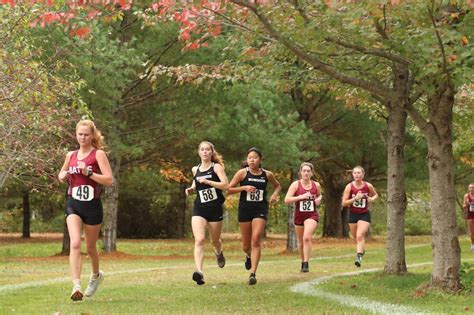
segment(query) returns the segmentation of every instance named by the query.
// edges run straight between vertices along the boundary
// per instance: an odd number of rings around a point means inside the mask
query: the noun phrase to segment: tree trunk
[[[404,108],[404,94],[401,98],[387,105],[388,113],[388,120],[387,125],[388,129],[387,142],[387,226],[386,258],[385,261],[384,272],[392,274],[401,274],[406,273],[407,269],[405,257],[405,239],[404,235],[405,221],[405,215],[407,204],[407,198],[404,184],[405,180],[404,148],[405,146],[405,134],[407,114]]]
[[[443,139],[442,141],[433,143],[428,142],[428,158],[430,181],[431,202],[432,216],[432,228],[433,266],[431,282],[433,286],[440,287],[456,291],[460,289],[460,279],[459,275],[460,267],[460,250],[456,220],[453,164],[454,164],[451,139]]]
[[[342,231],[342,237],[347,238],[351,237],[349,235],[350,230],[349,227],[349,210],[346,206],[344,209],[343,207],[341,213]]]
[[[29,197],[29,191],[24,191],[22,196],[23,202],[22,206],[23,208],[23,220],[22,237],[25,238],[30,238],[30,223],[31,215]]]
[[[454,160],[452,144],[452,119],[454,100],[454,91],[449,85],[442,93],[429,99],[430,121],[433,128],[428,129],[429,133],[427,137],[428,145],[428,165],[429,169],[432,216],[432,227],[433,267],[431,281],[432,286],[456,291],[461,288],[459,270],[460,272],[460,250],[456,220],[455,205],[454,172]]]
[[[103,233],[103,248],[105,252],[111,252],[116,251],[117,229],[118,200],[119,190],[119,181],[120,161],[120,156],[116,153],[111,157],[110,162],[114,179],[114,184],[110,187],[105,187],[104,210]]]
[[[180,182],[179,185],[180,203],[179,207],[180,211],[180,222],[178,222],[178,237],[184,237],[185,233],[186,215],[187,206],[186,199],[186,195],[185,191],[187,186],[187,182]]]
[[[343,193],[344,189],[344,183],[339,180],[338,175],[325,175],[325,193],[323,197],[325,210],[324,214],[323,237],[342,237],[342,225],[341,208],[342,210],[341,201],[341,197]]]
[[[454,172],[454,160],[452,144],[452,118],[455,92],[450,83],[439,82],[437,87],[436,94],[431,96],[428,100],[429,121],[425,120],[421,114],[412,106],[407,107],[408,112],[425,136],[428,146],[428,163],[430,182],[430,187],[432,218],[432,243],[433,263],[431,279],[431,286],[456,291],[461,288],[460,277],[460,250],[456,220],[455,205]]]
[[[294,252],[298,251],[298,244],[294,223],[294,209],[295,205],[294,204],[290,204],[289,206],[288,204],[288,223],[287,242],[286,251],[289,252]]]
[[[286,251],[289,252],[294,252],[298,251],[298,244],[294,223],[294,209],[295,205],[294,204],[290,204],[289,206],[288,204],[288,221],[287,242]],[[297,177],[296,173],[292,170],[291,173],[291,178],[296,179]]]

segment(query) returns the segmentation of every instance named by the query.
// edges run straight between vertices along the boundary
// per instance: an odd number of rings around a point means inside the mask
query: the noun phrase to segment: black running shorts
[[[94,225],[101,224],[103,220],[103,209],[102,204],[100,198],[94,199],[90,201],[80,201],[76,200],[69,196],[67,200],[67,206],[65,212],[65,217],[66,217],[72,214],[78,215],[80,217],[84,224],[90,225]]]
[[[239,208],[238,213],[238,221],[241,222],[251,222],[253,219],[258,218],[262,219],[267,220],[267,212],[269,212],[265,209],[258,209],[254,210],[244,209]]]
[[[349,223],[356,223],[360,220],[365,221],[369,223],[371,223],[371,218],[370,211],[368,211],[364,213],[357,213],[349,212]]]
[[[208,222],[218,222],[223,220],[223,209],[222,205],[219,206],[202,208],[194,206],[193,211],[192,217],[193,216],[199,216],[203,218]]]

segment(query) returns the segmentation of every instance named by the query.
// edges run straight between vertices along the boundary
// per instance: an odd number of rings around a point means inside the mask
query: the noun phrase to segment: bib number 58
[[[216,191],[214,187],[211,188],[210,188],[198,191],[201,203],[205,203],[210,202],[218,199]]]

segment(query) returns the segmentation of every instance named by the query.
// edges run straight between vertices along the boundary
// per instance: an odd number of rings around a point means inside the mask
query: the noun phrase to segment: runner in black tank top
[[[240,182],[240,186],[254,186],[256,191],[248,192],[244,190],[240,192],[239,207],[239,214],[238,218],[239,222],[248,222],[253,220],[251,219],[259,217],[266,220],[267,218],[268,207],[267,194],[267,189],[266,191],[268,180],[267,175],[267,171],[261,168],[259,169],[260,173],[256,175],[251,172],[249,167],[246,167],[246,171],[245,178]]]
[[[215,222],[223,220],[222,205],[225,200],[222,190],[211,186],[211,185],[199,182],[198,179],[205,179],[216,182],[222,182],[214,170],[215,163],[213,161],[209,169],[202,171],[200,163],[196,169],[196,173],[193,178],[195,183],[196,197],[193,210],[193,215],[204,217],[208,222]]]
[[[280,184],[275,178],[272,172],[262,169],[260,165],[262,158],[261,152],[255,148],[250,148],[247,153],[247,159],[245,167],[237,172],[229,185],[228,194],[240,193],[239,210],[239,225],[242,237],[242,249],[246,253],[245,268],[251,272],[248,282],[251,285],[256,284],[256,272],[261,254],[261,238],[265,229],[268,209],[268,202],[266,198],[267,192],[267,183],[270,182],[274,188],[274,192],[270,199],[270,203],[275,203],[281,188]],[[240,187],[235,186],[240,183]]]
[[[198,148],[198,153],[202,162],[197,166],[193,167],[193,181],[191,187],[186,189],[186,196],[191,192],[196,191],[197,195],[194,203],[192,221],[192,229],[195,241],[194,252],[194,257],[195,265],[197,270],[193,273],[192,279],[199,285],[205,284],[202,270],[204,255],[204,244],[206,236],[206,227],[208,226],[217,261],[218,267],[223,268],[225,264],[225,259],[222,250],[222,245],[221,236],[223,213],[222,205],[225,199],[222,192],[226,190],[228,185],[228,181],[224,169],[222,158],[215,150],[213,144],[207,141],[202,141]]]

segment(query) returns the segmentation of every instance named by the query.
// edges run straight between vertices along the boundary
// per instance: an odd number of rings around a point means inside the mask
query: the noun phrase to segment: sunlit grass
[[[356,269],[353,264],[354,246],[352,240],[316,240],[309,274],[299,273],[300,261],[298,254],[285,254],[285,240],[278,236],[270,236],[263,244],[262,261],[257,274],[257,286],[247,286],[248,273],[243,266],[244,257],[240,249],[240,240],[234,235],[224,235],[224,249],[227,259],[226,267],[222,269],[217,268],[211,245],[207,243],[204,270],[206,285],[198,286],[190,279],[195,266],[192,258],[193,240],[118,240],[118,254],[101,254],[101,266],[107,277],[95,297],[74,303],[69,300],[70,288],[68,257],[55,255],[60,251],[61,239],[26,241],[16,241],[0,242],[0,314],[18,313],[23,314],[53,313],[72,314],[87,313],[91,314],[198,313],[240,313],[313,314],[317,313],[340,314],[367,314],[359,309],[345,306],[322,298],[293,293],[289,290],[293,285],[323,276],[335,275]],[[429,280],[429,265],[419,268],[410,268],[410,275],[402,277],[385,276],[380,273],[365,274],[352,277],[338,277],[321,285],[325,290],[387,302],[407,305],[423,311],[455,313],[467,309],[473,310],[472,293],[466,290],[455,296],[442,293],[430,292],[416,297],[417,287]],[[407,263],[412,264],[429,262],[431,258],[431,245],[428,237],[407,239]],[[382,239],[376,238],[367,242],[367,252],[362,270],[369,268],[384,268],[385,246]],[[82,280],[85,287],[90,269],[90,260],[84,255]],[[462,251],[464,260],[474,258],[474,254]],[[462,247],[467,248],[467,238],[462,238]],[[30,284],[22,288],[14,287],[25,283]]]

